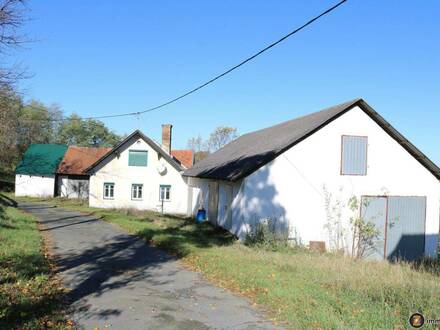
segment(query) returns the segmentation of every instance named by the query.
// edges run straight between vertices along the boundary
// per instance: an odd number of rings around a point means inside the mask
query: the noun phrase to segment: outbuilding
[[[364,256],[375,259],[391,259],[402,258],[412,260],[424,256],[437,257],[440,213],[440,169],[380,115],[362,99],[356,99],[311,114],[251,133],[243,135],[184,172],[192,189],[191,202],[193,215],[200,208],[205,208],[210,221],[229,230],[243,240],[257,224],[273,220],[277,225],[277,230],[284,231],[290,240],[309,246],[320,246],[332,250],[343,250],[347,253],[353,252],[353,220],[359,218],[375,226],[377,233]]]
[[[15,173],[15,196],[22,196],[45,197],[53,197],[56,193],[56,187],[55,183],[56,179],[56,171],[67,149],[67,145],[53,144],[33,144],[29,146],[22,159],[17,166]]]
[[[87,147],[69,146],[63,158],[58,167],[56,175],[56,185],[57,183],[56,195],[63,197],[72,198],[87,199],[89,194],[89,175],[84,171],[90,166],[106,154],[111,151],[112,148],[102,147]]]

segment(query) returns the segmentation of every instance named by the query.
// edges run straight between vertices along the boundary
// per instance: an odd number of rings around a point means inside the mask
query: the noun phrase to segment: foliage
[[[211,133],[209,138],[207,142],[209,152],[213,152],[221,148],[238,137],[237,129],[235,128],[230,127],[226,126],[219,126]]]
[[[207,157],[209,154],[205,143],[200,135],[196,137],[190,138],[187,143],[188,148],[194,151],[194,159],[195,163]]]
[[[35,219],[31,216],[23,213],[14,208],[0,205],[0,329],[68,329],[69,325],[62,309],[62,300],[64,293],[57,279],[52,275],[48,261],[45,257],[41,237],[36,226]]]
[[[328,233],[328,238],[330,246],[330,250],[337,251],[344,251],[346,244],[346,229],[343,224],[342,214],[344,205],[340,198],[335,196],[326,189],[325,185],[323,188],[324,194],[326,217],[326,222],[325,226],[324,226]],[[339,192],[342,192],[341,188]]]
[[[366,220],[361,216],[356,215],[350,218],[350,223],[352,227],[353,236],[352,241],[352,256],[359,258],[364,257],[366,252],[374,246],[374,242],[377,238],[379,234],[378,230],[372,222]],[[359,204],[358,199],[354,196],[352,196],[349,201],[348,205],[354,214],[359,214]]]
[[[194,151],[195,157],[195,163],[207,157],[211,153],[216,151],[224,146],[238,137],[237,129],[235,128],[224,126],[219,126],[210,134],[209,138],[205,142],[199,134],[197,137],[190,138],[187,143],[188,148]]]
[[[415,311],[422,311],[425,315],[436,316],[440,302],[440,283],[437,272],[427,271],[425,267],[432,269],[426,260],[418,269],[411,264],[368,261],[363,261],[336,254],[322,254],[302,249],[284,249],[273,251],[255,246],[250,248],[241,244],[233,244],[234,238],[223,230],[216,229],[206,223],[200,225],[191,220],[149,212],[129,211],[127,217],[122,210],[100,210],[87,207],[84,203],[72,200],[53,199],[44,201],[66,207],[103,216],[104,220],[116,224],[130,232],[138,235],[181,258],[182,262],[190,268],[202,273],[204,277],[220,286],[247,297],[256,305],[262,307],[270,312],[274,321],[287,328],[302,329],[400,329],[406,328],[408,316]]]
[[[19,156],[19,151],[17,143],[18,137],[18,129],[19,124],[18,120],[21,103],[20,98],[9,88],[0,88],[0,150],[4,151],[8,149],[8,152],[0,152],[0,172],[12,173],[14,165],[17,161]]]
[[[331,193],[324,187],[325,206],[327,221],[325,225],[328,235],[331,250],[347,253],[356,258],[362,258],[373,247],[374,243],[378,236],[379,232],[373,223],[365,220],[359,212],[359,202],[356,196],[351,196],[347,202],[343,202],[341,198]],[[351,211],[352,215],[348,221],[344,221],[343,215],[347,208]],[[351,242],[351,249],[349,249],[349,242]],[[339,193],[342,193],[342,189],[340,189]]]
[[[55,143],[54,138],[57,134],[56,130],[57,128],[55,124],[51,119],[59,119],[61,116],[61,110],[55,105],[47,107],[43,103],[33,100],[28,103],[28,104],[21,107],[19,111],[18,118],[19,124],[17,128],[18,136],[17,143],[20,155],[24,153],[31,143]]]
[[[102,122],[94,120],[80,121],[77,115],[72,115],[66,122],[59,121],[64,115],[57,105],[47,106],[33,99],[25,105],[22,98],[15,86],[17,81],[25,77],[18,67],[7,67],[1,66],[5,61],[0,64],[0,150],[9,152],[0,152],[0,171],[9,174],[13,173],[16,164],[31,143],[55,143],[76,144],[82,146],[110,146],[116,143],[120,137],[108,129]],[[0,0],[0,53],[6,55],[14,48],[26,41],[18,32],[25,21],[25,13],[24,0]]]
[[[83,120],[76,114],[72,114],[59,127],[56,137],[56,142],[64,144],[82,146],[113,146],[120,140],[120,136],[119,136],[107,128],[103,122],[91,119]]]
[[[283,230],[282,226],[283,227],[278,218],[273,217],[258,221],[254,221],[252,227],[251,225],[250,230],[247,234],[245,240],[245,244],[249,246],[255,246],[267,248],[275,250],[286,248],[289,246],[289,234],[287,230]]]
[[[47,106],[40,102],[33,100],[24,105],[20,96],[12,89],[0,89],[0,150],[8,150],[9,152],[0,153],[0,172],[4,172],[7,174],[13,173],[15,166],[31,143],[58,143],[71,145],[88,146],[112,146],[118,142],[121,138],[105,126],[103,122],[95,120],[82,120],[75,114],[71,115],[67,120],[59,121],[63,116],[62,110],[56,105]]]
[[[5,54],[9,54],[11,50],[16,48],[24,42],[26,41],[23,36],[18,33],[25,21],[24,5],[23,7],[24,0],[0,0],[0,52],[3,56],[1,64],[3,65],[5,62],[4,60]],[[5,66],[0,67],[0,89],[11,89],[18,80],[24,77],[24,73],[19,69],[17,65],[7,67]]]

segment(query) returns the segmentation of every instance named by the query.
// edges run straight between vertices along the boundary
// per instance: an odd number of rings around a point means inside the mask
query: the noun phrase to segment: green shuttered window
[[[148,152],[146,151],[133,150],[129,150],[129,166],[147,166],[148,160]]]

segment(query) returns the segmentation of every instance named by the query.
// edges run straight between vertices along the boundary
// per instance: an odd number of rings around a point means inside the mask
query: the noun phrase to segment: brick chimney
[[[171,154],[172,126],[171,124],[163,124],[162,127],[162,146],[168,154]]]

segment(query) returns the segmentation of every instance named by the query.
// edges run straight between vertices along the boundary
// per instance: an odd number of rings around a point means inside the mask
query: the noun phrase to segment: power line
[[[127,116],[137,116],[163,108],[184,98],[190,95],[211,84],[217,80],[223,77],[239,68],[285,40],[297,33],[321,18],[326,15],[333,11],[348,0],[343,0],[339,2],[292,31],[282,37],[276,41],[270,44],[256,53],[220,74],[207,81],[183,94],[161,104],[147,109],[142,111],[132,112],[110,115],[96,116],[80,118],[83,120],[96,119],[102,119],[122,117]],[[63,118],[61,119],[52,119],[49,121],[62,121],[68,118]]]

